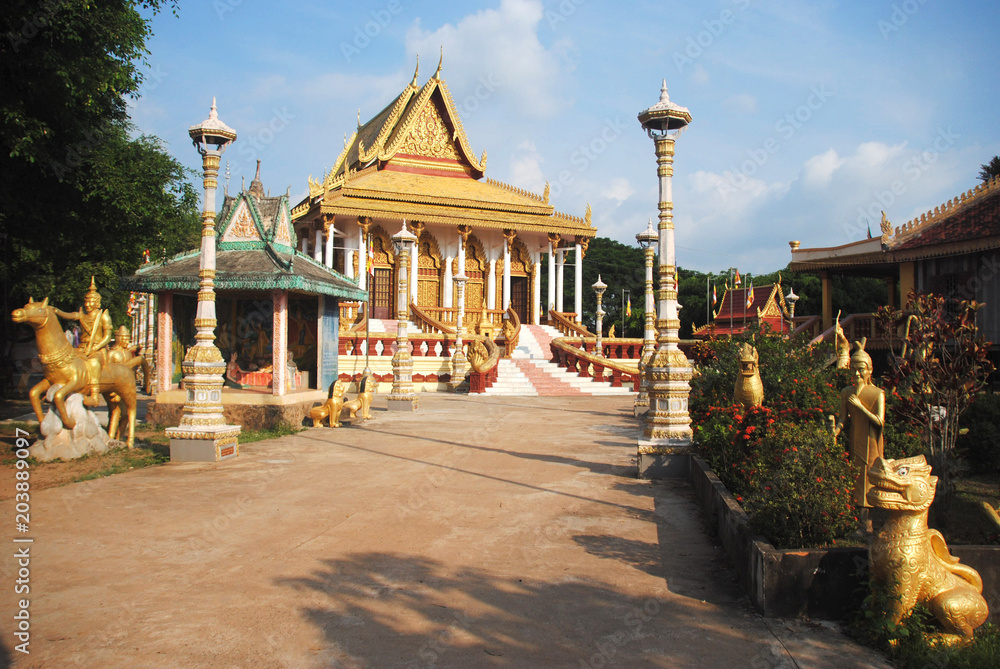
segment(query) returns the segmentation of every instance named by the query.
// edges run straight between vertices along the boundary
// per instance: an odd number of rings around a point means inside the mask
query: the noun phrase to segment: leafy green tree
[[[116,323],[123,322],[126,296],[118,290],[118,276],[135,271],[146,248],[159,257],[197,244],[197,195],[183,166],[167,154],[158,140],[150,137],[132,138],[127,109],[128,99],[138,97],[151,20],[139,12],[154,14],[167,4],[176,12],[176,3],[159,0],[11,0],[0,14],[0,230],[1,259],[6,313],[30,296],[47,296],[64,308],[76,307],[93,274]]]

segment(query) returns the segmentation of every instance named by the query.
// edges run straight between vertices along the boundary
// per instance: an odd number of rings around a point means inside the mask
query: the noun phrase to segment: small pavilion
[[[296,251],[288,195],[267,196],[260,180],[260,162],[250,187],[233,196],[226,195],[219,217],[215,283],[217,315],[216,344],[228,364],[227,385],[253,389],[281,398],[293,390],[325,389],[336,379],[340,300],[363,300],[366,294],[354,281]],[[158,295],[156,367],[156,392],[164,394],[178,387],[185,348],[193,343],[195,311],[199,286],[199,250],[194,250],[158,263],[149,263],[122,281],[124,289]],[[172,403],[172,396],[158,394],[157,403]],[[183,403],[183,393],[178,393],[177,403]]]
[[[789,332],[789,314],[785,304],[781,283],[765,284],[751,288],[749,287],[730,289],[727,285],[718,310],[714,312],[712,322],[693,330],[692,337],[696,339],[706,339],[712,337],[727,337],[742,333],[749,327],[759,325],[776,333]]]

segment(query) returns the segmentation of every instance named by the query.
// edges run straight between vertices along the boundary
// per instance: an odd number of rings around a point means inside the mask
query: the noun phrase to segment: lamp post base
[[[683,447],[643,446],[640,441],[637,458],[638,468],[638,478],[643,479],[686,479],[689,473],[691,453],[690,445]]]
[[[389,411],[404,412],[414,412],[418,410],[419,406],[419,400],[418,396],[414,394],[409,396],[405,395],[389,395],[387,399],[387,408]]]
[[[239,448],[238,439],[241,430],[241,426],[220,425],[194,429],[183,427],[169,428],[165,431],[170,439],[170,462],[216,462],[237,457]]]

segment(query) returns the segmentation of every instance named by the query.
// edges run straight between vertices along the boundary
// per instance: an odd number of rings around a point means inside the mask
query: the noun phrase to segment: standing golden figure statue
[[[835,335],[836,341],[835,346],[837,354],[836,361],[836,369],[849,369],[851,365],[850,345],[847,339],[844,331],[840,323],[840,310],[838,312],[835,329]]]
[[[886,510],[887,519],[870,543],[870,552],[873,578],[891,589],[891,621],[897,624],[918,604],[926,605],[944,629],[944,634],[938,635],[942,641],[953,643],[971,640],[975,629],[984,623],[988,616],[988,605],[982,595],[983,583],[978,572],[952,556],[941,533],[927,526],[928,510],[934,498],[937,478],[933,476],[924,455],[911,458],[889,461],[879,456],[868,472],[870,484],[867,499],[871,506]]]
[[[133,369],[124,364],[112,362],[102,367],[94,367],[93,340],[89,340],[85,349],[81,340],[81,350],[75,351],[64,335],[57,314],[61,312],[48,304],[48,298],[39,303],[30,298],[23,308],[12,311],[12,320],[17,323],[26,323],[34,329],[39,356],[44,368],[44,378],[29,391],[29,398],[38,421],[42,423],[41,397],[52,385],[60,386],[51,398],[60,416],[65,429],[75,428],[76,420],[67,413],[65,401],[70,394],[78,392],[96,397],[99,393],[104,395],[110,410],[108,433],[114,436],[117,432],[122,407],[126,410],[128,421],[127,447],[133,448],[136,407],[136,387]],[[91,301],[92,309],[86,321],[90,337],[99,336],[104,339],[104,328],[110,339],[110,327],[105,325],[103,314],[95,313],[100,303]],[[105,338],[100,350],[107,346]]]
[[[79,322],[81,330],[77,352],[86,362],[92,378],[98,378],[101,370],[107,363],[107,347],[112,338],[113,330],[112,320],[108,311],[101,309],[101,296],[97,291],[93,276],[91,284],[84,298],[84,311],[65,312],[54,307],[54,314],[65,320],[75,320]],[[92,386],[83,402],[87,406],[94,407],[99,403],[97,386]]]
[[[759,354],[755,347],[746,341],[739,350],[739,368],[734,390],[734,397],[736,402],[748,408],[762,405],[764,396],[762,381],[759,370]]]
[[[872,529],[868,511],[870,507],[867,498],[871,485],[868,479],[868,471],[878,458],[884,457],[883,431],[885,416],[885,395],[883,390],[871,385],[872,365],[871,356],[865,351],[866,337],[855,343],[855,349],[850,359],[850,367],[854,385],[844,388],[841,393],[841,406],[840,417],[833,428],[834,436],[838,436],[846,423],[850,420],[849,451],[852,465],[857,473],[854,492],[854,503],[858,510],[861,533],[870,533]]]
[[[139,367],[143,373],[143,389],[147,394],[151,394],[152,388],[152,375],[150,366],[147,360],[141,356],[141,351],[138,344],[132,346],[130,330],[123,324],[115,332],[115,343],[108,351],[106,361],[115,363],[124,364],[128,367]]]

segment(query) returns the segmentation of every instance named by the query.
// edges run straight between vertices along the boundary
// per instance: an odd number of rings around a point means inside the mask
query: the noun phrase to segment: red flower
[[[823,482],[823,478],[821,477],[816,477],[816,481],[819,483],[821,483]]]

